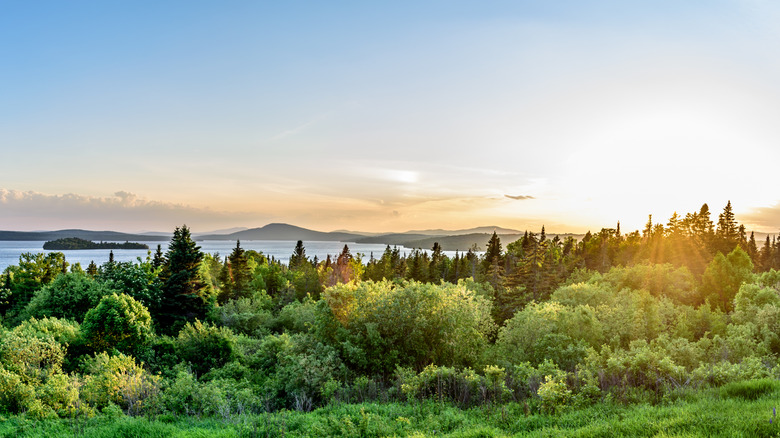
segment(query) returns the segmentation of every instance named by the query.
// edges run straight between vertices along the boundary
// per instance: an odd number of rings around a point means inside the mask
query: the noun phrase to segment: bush
[[[88,312],[82,325],[82,333],[88,345],[98,351],[107,351],[115,348],[124,352],[132,352],[138,349],[150,339],[153,334],[150,315],[147,309],[139,302],[125,294],[112,294],[103,298],[97,306]]]
[[[283,307],[276,318],[273,322],[273,328],[276,332],[299,333],[306,333],[313,329],[316,323],[317,313],[317,302],[308,297],[301,301],[295,301]]]
[[[179,357],[190,364],[197,375],[203,375],[212,369],[221,367],[232,360],[235,355],[235,336],[230,329],[217,327],[209,324],[204,324],[197,320],[193,323],[188,323],[181,329],[176,340],[176,352]]]
[[[100,408],[106,407],[113,403],[123,408],[128,415],[139,415],[146,409],[153,406],[160,389],[160,377],[152,375],[138,365],[132,357],[121,354],[110,356],[106,353],[100,353],[85,362],[85,379],[82,393],[85,399],[94,406]]]
[[[600,345],[603,337],[601,324],[596,317],[594,310],[588,305],[579,305],[573,308],[554,302],[533,303],[519,312],[500,330],[496,346],[496,359],[510,365],[528,362],[535,366],[549,359],[562,368],[573,371],[577,364],[585,357],[587,348]]]
[[[572,396],[572,392],[567,386],[565,381],[561,378],[547,375],[544,381],[540,386],[537,393],[542,403],[541,408],[543,412],[547,412],[553,414],[559,411],[568,404]]]
[[[59,412],[63,414],[70,414],[79,410],[78,377],[62,374],[62,367],[69,341],[77,337],[78,325],[69,321],[52,318],[37,320],[33,318],[23,323],[10,332],[5,332],[0,340],[0,408],[15,413],[27,410],[33,418],[48,418]]]
[[[57,276],[53,281],[36,292],[26,309],[28,315],[40,318],[46,316],[82,321],[87,312],[99,303],[104,296],[118,291],[111,286],[97,281],[88,275],[76,273],[69,273]]]
[[[4,366],[7,370],[19,376],[22,382],[36,386],[40,385],[53,375],[60,373],[66,350],[66,346],[62,345],[51,334],[44,334],[30,333],[26,326],[20,326],[4,334],[0,342],[0,365]]]
[[[396,284],[385,281],[377,282],[367,281],[359,283],[340,284],[326,290],[318,308],[317,334],[329,344],[339,349],[343,358],[353,367],[364,372],[390,374],[398,366],[410,366],[420,370],[431,364],[446,366],[471,366],[479,364],[495,328],[491,315],[492,302],[476,295],[463,284],[425,284],[412,281]]]
[[[713,304],[726,311],[731,311],[734,307],[734,299],[742,284],[749,281],[752,277],[753,265],[749,255],[738,246],[726,256],[719,252],[707,267],[702,277],[701,294]]]
[[[320,342],[311,335],[303,334],[269,335],[263,339],[259,349],[248,361],[248,365],[257,371],[257,383],[268,398],[268,405],[275,407],[294,408],[300,410],[309,410],[324,400],[328,400],[333,394],[325,394],[330,381],[337,380],[344,375],[344,367],[335,349]]]
[[[215,416],[227,420],[237,415],[252,414],[263,411],[262,399],[255,394],[249,381],[245,380],[238,381],[220,378],[200,383],[188,368],[179,365],[175,369],[175,377],[168,382],[159,399],[161,408],[165,411],[178,415]]]
[[[220,306],[214,307],[210,315],[211,319],[220,325],[230,328],[234,332],[257,337],[261,337],[269,333],[268,327],[273,320],[273,316],[268,308],[270,307],[270,299],[243,298],[233,300],[229,300]]]
[[[159,309],[162,292],[161,291],[162,285],[155,270],[150,263],[146,262],[137,264],[130,262],[116,262],[102,265],[98,275],[98,279],[119,293],[123,293],[132,297],[143,304],[152,314]]]

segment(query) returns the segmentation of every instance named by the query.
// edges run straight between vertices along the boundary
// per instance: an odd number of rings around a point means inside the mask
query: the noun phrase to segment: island
[[[45,242],[42,249],[49,250],[78,250],[101,249],[149,249],[149,246],[141,243],[131,242],[118,243],[114,242],[95,242],[88,240],[72,237],[67,238],[63,238]]]

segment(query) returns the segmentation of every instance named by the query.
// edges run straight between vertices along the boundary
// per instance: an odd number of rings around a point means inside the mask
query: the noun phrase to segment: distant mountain
[[[232,228],[213,230],[214,231],[209,231],[196,233],[192,233],[192,236],[197,239],[201,236],[220,235],[225,235],[247,230],[250,228],[244,227],[232,227]]]
[[[65,238],[76,238],[95,241],[165,241],[170,240],[171,234],[164,235],[133,234],[110,231],[96,231],[76,229],[65,229],[67,230],[26,232],[20,231],[0,231],[0,241],[47,241]]]
[[[420,234],[393,233],[391,234],[384,234],[376,236],[363,237],[356,240],[356,243],[375,244],[399,245],[406,246],[406,243],[430,237],[430,235]]]
[[[315,231],[287,224],[277,223],[272,223],[260,228],[254,228],[227,234],[219,234],[203,235],[197,236],[197,240],[289,240],[294,241],[298,240],[309,241],[334,241],[355,242],[364,236],[352,233],[334,232],[323,232]]]
[[[386,233],[368,232],[359,231],[347,230],[340,229],[338,230],[331,231],[334,233],[341,233],[354,234],[356,235],[369,237],[370,236],[376,236],[381,235]]]
[[[523,234],[525,231],[504,228],[496,226],[484,226],[467,229],[457,230],[432,229],[426,230],[411,230],[402,234],[413,234],[435,236],[452,236],[474,234],[480,234],[487,233],[491,235],[495,231],[498,235],[513,234]]]

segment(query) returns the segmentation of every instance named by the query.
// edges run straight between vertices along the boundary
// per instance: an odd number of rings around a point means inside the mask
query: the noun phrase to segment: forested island
[[[132,242],[116,243],[118,242],[95,242],[70,236],[69,238],[62,238],[51,241],[48,241],[43,244],[43,249],[48,250],[82,250],[105,249],[125,249],[138,250],[149,249],[148,245],[140,243]]]
[[[649,219],[644,229],[625,233],[618,225],[587,233],[582,239],[549,237],[543,228],[504,245],[495,233],[483,255],[468,251],[448,258],[437,245],[405,255],[389,245],[381,256],[353,254],[348,247],[322,260],[309,258],[300,240],[286,265],[237,244],[229,255],[202,253],[185,226],[175,230],[166,253],[160,249],[137,262],[107,262],[100,266],[70,266],[62,253],[24,254],[0,276],[0,435],[21,436],[363,436],[775,436],[780,432],[775,413],[780,387],[780,239],[773,235],[760,244],[735,219],[730,202],[713,222],[708,205],[660,223]]]

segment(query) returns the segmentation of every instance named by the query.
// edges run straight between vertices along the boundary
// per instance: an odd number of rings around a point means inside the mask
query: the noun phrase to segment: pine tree
[[[152,260],[152,266],[155,270],[159,268],[164,265],[165,261],[165,259],[161,249],[161,245],[159,244],[158,243],[156,250],[156,251]]]
[[[442,270],[442,264],[444,257],[441,245],[437,242],[434,242],[431,252],[431,258],[428,270],[429,281],[436,283],[443,279]]]
[[[290,258],[289,265],[290,269],[299,268],[303,263],[308,261],[307,258],[302,240],[298,240],[293,253]]]
[[[503,266],[502,251],[500,239],[495,231],[488,243],[485,255],[482,264],[482,272],[484,275],[486,280],[495,288],[499,286],[502,283],[501,278],[503,275]]]
[[[726,254],[730,252],[739,244],[740,238],[740,232],[733,211],[730,201],[729,200],[723,211],[719,216],[717,227],[715,232],[716,242],[716,250]]]
[[[729,200],[723,211],[719,216],[718,224],[716,232],[716,235],[724,239],[731,241],[737,240],[739,236],[738,228],[737,224],[730,201]]]
[[[758,251],[757,244],[755,238],[754,232],[751,232],[747,247],[747,250],[748,254],[754,262],[754,264],[756,264],[758,257]]]
[[[185,225],[175,230],[166,255],[166,262],[160,277],[163,283],[163,293],[160,311],[158,318],[161,329],[167,334],[175,334],[186,322],[204,318],[207,309],[206,300],[203,294],[205,286],[200,277],[199,270],[203,254],[192,239],[189,228]]]
[[[251,296],[250,283],[250,275],[247,258],[244,250],[240,246],[240,241],[237,239],[237,244],[232,253],[228,256],[230,277],[231,277],[232,289],[232,299],[241,298],[245,298]]]
[[[653,230],[652,215],[649,215],[648,222],[647,222],[643,231],[643,237],[648,238],[651,236]]]
[[[485,268],[491,265],[496,264],[500,264],[501,260],[502,250],[500,239],[495,231],[488,242],[484,260],[484,264]]]
[[[765,241],[765,242],[760,252],[760,261],[759,265],[761,271],[769,271],[772,267],[772,243],[768,234]]]

